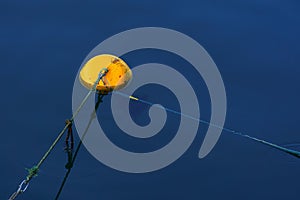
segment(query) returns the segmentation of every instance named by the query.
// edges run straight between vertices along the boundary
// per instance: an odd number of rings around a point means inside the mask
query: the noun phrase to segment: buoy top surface
[[[105,67],[108,71],[104,77],[100,81],[96,87],[96,91],[97,90],[101,92],[106,93],[125,87],[132,77],[132,73],[130,69],[126,63],[121,59],[113,55],[108,54],[104,54],[93,57],[89,60],[83,67],[80,72],[80,76],[79,76],[81,84],[87,88],[91,90],[98,77],[100,71]]]

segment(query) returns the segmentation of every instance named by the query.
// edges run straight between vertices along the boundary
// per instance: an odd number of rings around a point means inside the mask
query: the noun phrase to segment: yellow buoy
[[[126,63],[121,59],[113,55],[106,54],[102,54],[92,58],[85,64],[80,72],[80,76],[79,76],[81,84],[85,86],[86,88],[91,89],[95,83],[99,75],[100,71],[104,68],[108,70],[105,76],[101,80],[96,87],[96,91],[97,90],[102,93],[107,93],[125,87],[132,77],[132,73],[130,69]]]

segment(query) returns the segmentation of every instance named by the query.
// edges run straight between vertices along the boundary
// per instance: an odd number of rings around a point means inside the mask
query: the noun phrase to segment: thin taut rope
[[[188,114],[184,113],[168,108],[155,104],[149,101],[144,100],[133,96],[131,96],[119,91],[114,91],[114,93],[124,97],[128,98],[137,102],[140,102],[146,104],[150,106],[153,106],[160,109],[163,109],[171,113],[188,118],[192,120],[197,121],[200,123],[208,125],[216,128],[228,133],[239,136],[249,139],[258,143],[260,143],[273,148],[291,155],[297,158],[300,158],[300,151],[298,151],[278,145],[268,141],[257,138],[233,129],[228,128],[203,120],[199,118],[194,117]]]

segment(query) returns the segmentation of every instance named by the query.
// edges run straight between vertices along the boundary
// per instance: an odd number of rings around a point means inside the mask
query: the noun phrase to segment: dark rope
[[[66,147],[64,148],[68,151],[69,150],[73,150],[74,144],[73,132],[72,127],[73,124],[71,120],[67,119],[65,123],[68,125],[67,135],[66,136],[65,143]],[[71,146],[70,144],[71,142]]]
[[[55,200],[58,200],[60,196],[64,186],[67,180],[72,168],[75,161],[77,157],[79,151],[82,145],[82,143],[89,129],[92,122],[96,117],[96,113],[99,106],[105,94],[98,93],[98,99],[95,105],[95,108],[91,115],[89,122],[81,138],[80,137],[80,141],[77,146],[73,158],[72,155],[72,151],[70,154],[68,151],[68,162],[65,167],[66,167],[67,171],[64,177],[60,187],[55,198]]]

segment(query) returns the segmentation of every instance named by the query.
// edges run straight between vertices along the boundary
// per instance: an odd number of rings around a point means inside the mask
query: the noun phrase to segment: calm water
[[[153,26],[170,28],[185,33],[202,44],[212,57],[220,70],[226,87],[228,102],[226,126],[281,144],[300,142],[299,127],[300,96],[299,92],[300,54],[300,4],[296,1],[234,1],[125,1],[85,1],[53,1],[46,3],[35,1],[0,1],[0,42],[1,122],[2,138],[0,142],[1,173],[0,190],[0,198],[6,200],[26,174],[25,169],[37,162],[48,147],[71,113],[71,98],[74,79],[83,60],[92,48],[108,37],[125,30],[138,27]],[[213,151],[205,159],[199,160],[197,154],[205,132],[206,128],[203,124],[193,145],[177,162],[162,170],[147,174],[129,174],[116,171],[105,166],[97,161],[83,147],[60,199],[145,199],[286,199],[293,200],[299,198],[300,161],[282,153],[239,137],[224,133]],[[28,190],[18,199],[53,199],[58,189],[65,171],[66,156],[61,141],[41,169],[39,176],[32,181]],[[108,108],[109,97],[101,106],[104,126],[112,132],[110,138],[116,143],[133,151],[145,151],[161,147],[172,138],[172,132],[152,141],[130,141],[116,129]],[[165,52],[147,50],[134,52],[124,56],[131,67],[148,62],[160,62],[176,67],[186,64],[182,60]],[[202,117],[208,119],[210,115],[209,98],[201,77],[195,77],[193,71],[186,70],[184,75],[190,79],[200,100]],[[148,123],[147,105],[132,105],[132,114],[137,123],[142,125]],[[166,99],[156,97],[149,88],[137,92],[142,97],[155,102],[165,103],[172,95],[166,92]],[[177,118],[171,118],[175,125]]]

